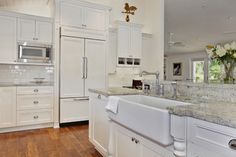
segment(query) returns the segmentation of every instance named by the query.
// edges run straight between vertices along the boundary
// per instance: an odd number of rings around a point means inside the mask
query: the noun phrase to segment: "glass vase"
[[[234,70],[236,65],[236,63],[224,63],[225,76],[224,81],[225,84],[234,84],[235,82],[234,74]]]

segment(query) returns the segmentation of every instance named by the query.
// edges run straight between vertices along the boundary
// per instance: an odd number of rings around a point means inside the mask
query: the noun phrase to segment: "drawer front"
[[[38,94],[52,94],[53,92],[53,87],[51,86],[42,86],[44,87],[38,86],[33,86],[31,87],[17,87],[17,93],[18,95],[27,94],[35,94],[33,95]]]
[[[221,156],[234,157],[235,157],[236,152],[236,148],[230,148],[229,144],[231,140],[235,140],[236,142],[236,131],[235,129],[219,125],[203,121],[194,119],[191,118],[188,123],[188,141],[192,144],[200,146],[203,148],[207,148],[209,150],[213,151],[217,154],[221,154]]]
[[[19,110],[36,109],[51,109],[53,105],[53,96],[51,95],[18,95],[17,98],[17,109]]]
[[[30,125],[38,124],[47,123],[53,122],[53,111],[51,110],[41,109],[43,110],[35,110],[19,111],[17,113],[17,126]]]
[[[60,122],[62,123],[75,122],[88,120],[89,112],[89,101],[85,99],[81,99],[77,98],[79,99],[61,99],[60,102]]]

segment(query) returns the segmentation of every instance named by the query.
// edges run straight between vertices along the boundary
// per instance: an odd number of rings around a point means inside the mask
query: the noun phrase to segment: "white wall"
[[[191,79],[191,67],[192,69],[191,61],[195,59],[200,59],[204,58],[207,59],[206,53],[204,52],[199,52],[197,53],[191,53],[177,54],[167,55],[166,60],[166,80],[170,81],[175,80],[184,80]],[[182,63],[182,76],[173,76],[173,63]]]

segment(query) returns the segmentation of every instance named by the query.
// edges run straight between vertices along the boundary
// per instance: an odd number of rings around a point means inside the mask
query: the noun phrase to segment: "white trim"
[[[10,128],[6,128],[0,129],[0,133],[14,132],[19,131],[23,131],[35,129],[48,128],[53,127],[53,123],[46,123],[44,124],[35,125],[23,126],[19,126]]]

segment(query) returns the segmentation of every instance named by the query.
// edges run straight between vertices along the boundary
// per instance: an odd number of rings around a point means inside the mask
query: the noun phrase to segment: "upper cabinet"
[[[142,55],[142,25],[124,22],[118,22],[118,62],[118,66],[126,65],[131,66],[140,66],[141,59]]]
[[[106,40],[107,35],[106,32],[108,30],[109,24],[109,8],[104,6],[96,5],[90,3],[78,1],[72,1],[68,0],[66,1],[61,1],[60,4],[60,17],[59,17],[61,28],[62,26],[62,35],[77,36],[77,37],[90,38],[97,39]]]
[[[1,27],[0,32],[0,62],[3,63],[10,62],[14,62],[16,61],[17,53],[17,49],[16,32],[16,19],[15,17],[1,16],[0,17],[0,23]]]
[[[18,18],[18,41],[24,41],[33,42],[46,43],[51,44],[52,42],[53,30],[53,26],[52,22],[36,20],[34,19],[30,19]]]

